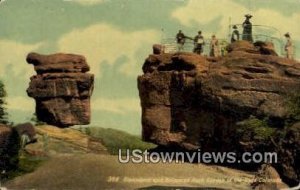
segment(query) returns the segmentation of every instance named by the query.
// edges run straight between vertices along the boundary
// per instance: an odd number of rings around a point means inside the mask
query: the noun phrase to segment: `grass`
[[[127,133],[119,130],[107,128],[93,127],[86,128],[80,128],[78,129],[88,135],[100,140],[107,149],[110,154],[114,155],[118,154],[119,149],[123,150],[122,152],[124,155],[126,149],[132,150],[135,149],[139,149],[143,151],[149,149],[156,147],[156,145],[149,143],[143,142],[140,137],[133,135]],[[0,173],[0,177],[1,181],[7,181],[19,176],[35,171],[39,167],[48,159],[44,157],[31,156],[27,154],[20,151],[18,165],[17,169],[1,174]],[[58,148],[62,148],[61,146]]]
[[[258,140],[266,140],[273,136],[275,134],[276,130],[276,129],[269,127],[266,120],[262,120],[252,116],[245,120],[240,122],[236,125],[238,125],[237,133],[241,135],[248,135],[248,136]]]
[[[133,150],[134,149],[139,149],[143,151],[149,149],[157,147],[154,144],[145,142],[139,137],[119,130],[109,128],[91,127],[87,127],[89,128],[85,128],[84,132],[89,135],[93,137],[101,140],[104,146],[108,149],[109,153],[113,154],[114,155],[118,154],[119,149],[120,149],[124,150],[121,152],[125,153],[125,149]]]
[[[300,119],[300,94],[299,92],[297,93],[293,93],[292,95],[288,96],[287,100],[287,104],[290,116],[291,116],[291,119],[295,121],[299,121]]]
[[[1,178],[3,181],[7,181],[14,178],[25,174],[30,173],[36,170],[46,159],[47,158],[35,157],[26,154],[22,154],[19,158],[18,168],[14,170],[4,173],[1,174]]]

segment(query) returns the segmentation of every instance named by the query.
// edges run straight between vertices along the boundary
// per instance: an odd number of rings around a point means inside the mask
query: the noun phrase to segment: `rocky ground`
[[[84,153],[108,154],[106,147],[102,143],[99,139],[96,139],[81,132],[75,129],[69,128],[61,129],[53,126],[47,125],[43,125],[41,126],[35,127],[37,135],[37,142],[32,144],[26,145],[25,152],[31,155],[42,156],[52,156],[66,154],[86,154]]]
[[[104,190],[108,189],[112,190],[129,189],[152,189],[154,190],[165,189],[237,189],[242,190],[251,189],[251,184],[255,178],[255,172],[252,173],[219,166],[199,164],[193,164],[185,163],[181,164],[175,163],[169,163],[147,164],[149,163],[135,164],[131,163],[123,164],[118,161],[118,156],[108,154],[107,150],[102,144],[100,139],[91,138],[90,136],[72,128],[62,129],[47,125],[36,127],[38,142],[28,145],[25,150],[27,154],[37,157],[46,157],[42,164],[33,172],[15,178],[5,183],[4,186],[10,189],[47,189],[99,189]]]
[[[222,189],[250,189],[250,181],[254,180],[254,175],[248,173],[217,166],[207,166],[200,164],[177,164],[173,163],[169,164],[122,164],[117,161],[117,156],[93,154],[86,154],[84,155],[57,155],[53,157],[34,172],[24,176],[18,177],[13,180],[8,182],[5,186],[12,189],[89,189],[100,189],[104,190],[109,189],[117,190],[122,189],[138,189],[142,188],[149,189],[159,189],[154,186],[169,187],[212,187]],[[165,180],[165,182],[160,181]]]

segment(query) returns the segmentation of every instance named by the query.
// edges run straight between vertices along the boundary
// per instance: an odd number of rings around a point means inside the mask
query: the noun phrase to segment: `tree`
[[[46,123],[42,121],[40,121],[37,117],[36,113],[33,113],[32,118],[31,116],[30,122],[34,124],[33,125],[37,126],[38,125],[45,125]]]
[[[6,108],[6,103],[5,99],[7,95],[5,88],[4,82],[0,81],[0,123],[2,124],[6,124],[10,123],[8,121],[8,114]]]

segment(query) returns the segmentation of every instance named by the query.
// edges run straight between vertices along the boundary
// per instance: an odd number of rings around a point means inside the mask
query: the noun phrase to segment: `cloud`
[[[254,24],[265,25],[274,27],[280,30],[281,34],[275,33],[276,37],[282,38],[282,34],[286,32],[290,32],[293,35],[294,39],[300,40],[300,31],[299,27],[296,27],[300,19],[300,13],[294,13],[292,16],[284,15],[269,8],[250,10],[242,5],[235,2],[231,0],[214,0],[204,1],[190,0],[186,6],[178,8],[173,12],[171,16],[179,21],[183,25],[188,27],[192,27],[194,25],[201,24],[206,25],[217,18],[221,18],[220,24],[221,28],[217,31],[212,31],[208,28],[202,29],[208,33],[215,33],[219,36],[224,36],[228,35],[228,31],[229,19],[231,19],[231,23],[237,24],[243,22],[244,18],[244,14],[249,13],[253,15],[252,22]]]
[[[228,0],[214,0],[204,1],[190,0],[186,6],[181,7],[174,10],[171,16],[179,21],[182,25],[186,26],[191,27],[198,24],[198,23],[202,24],[207,25],[214,20],[221,17],[221,21],[220,25],[223,26],[219,31],[211,31],[207,28],[203,29],[204,32],[212,32],[210,33],[216,32],[216,34],[220,36],[220,35],[225,36],[228,31],[229,18],[231,17],[231,21],[234,23],[239,22],[243,19],[243,15],[249,11],[246,8],[232,1]]]
[[[74,2],[78,3],[82,5],[93,5],[102,3],[106,1],[107,0],[65,0],[63,1],[70,2]]]
[[[5,77],[8,77],[14,75],[20,76],[28,78],[32,75],[33,75],[34,71],[32,67],[27,64],[25,59],[28,53],[33,51],[40,47],[42,43],[39,43],[31,45],[24,44],[13,41],[5,40],[0,40],[0,64],[0,74],[1,76],[8,75]],[[5,68],[10,65],[14,65],[12,68],[12,72],[15,72],[13,73],[3,73],[5,72]]]
[[[22,96],[12,97],[10,96],[6,98],[7,106],[6,106],[11,112],[11,110],[26,111],[30,111],[34,112],[35,103],[34,100],[28,97],[20,97]]]
[[[91,105],[93,106],[91,106],[93,110],[101,111],[105,111],[114,113],[119,114],[126,114],[129,112],[133,112],[140,113],[141,109],[140,107],[140,103],[139,99],[135,98],[130,98],[114,99],[102,98],[98,98],[94,100],[92,100]]]
[[[281,35],[282,35],[287,32],[290,32],[293,38],[297,40],[300,40],[300,30],[298,26],[297,28],[297,25],[300,20],[300,13],[295,13],[290,16],[285,16],[281,14],[280,13],[270,9],[259,9],[252,14],[256,16],[253,19],[253,23],[258,24],[271,26],[276,28],[281,31]]]
[[[75,30],[65,35],[60,39],[58,43],[59,51],[77,53],[86,56],[88,62],[91,67],[92,73],[99,74],[100,63],[105,62],[109,64],[114,64],[118,60],[125,57],[127,58],[125,62],[120,69],[120,72],[125,74],[129,76],[136,76],[138,71],[140,71],[140,65],[144,60],[137,59],[137,54],[141,49],[145,52],[150,52],[152,44],[159,40],[159,32],[155,30],[145,30],[129,32],[122,31],[116,27],[106,24],[97,24],[81,30]],[[143,55],[143,59],[144,59],[146,55]]]

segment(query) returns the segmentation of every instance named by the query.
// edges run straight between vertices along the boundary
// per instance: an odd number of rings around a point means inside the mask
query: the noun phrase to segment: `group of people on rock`
[[[203,52],[203,48],[205,44],[205,42],[204,38],[202,34],[202,31],[198,31],[198,34],[193,38],[186,36],[180,29],[176,36],[176,38],[178,46],[178,51],[182,51],[184,49],[184,45],[187,38],[188,39],[193,40],[194,44],[193,52],[199,54],[200,56]],[[212,35],[210,43],[210,56],[216,57],[219,56],[220,52],[219,51],[219,44],[218,40],[215,35]]]
[[[194,44],[193,52],[198,54],[202,54],[203,52],[203,48],[205,44],[205,41],[201,31],[199,31],[197,35],[193,38],[186,36],[180,29],[176,36],[177,43],[178,47],[178,51],[182,51],[184,49],[184,45],[187,39],[193,40]],[[242,38],[242,40],[248,41],[252,43],[253,42],[252,29],[252,23],[249,21],[252,17],[252,15],[248,14],[245,15],[245,20],[242,25],[243,29]],[[222,55],[224,54],[220,52],[219,42],[215,35],[213,34],[210,41],[210,56],[215,57],[220,56],[220,54]],[[284,49],[286,53],[286,57],[290,59],[293,59],[293,45],[290,34],[286,32],[285,36],[287,41],[286,42]],[[237,26],[233,24],[233,30],[231,36],[231,43],[233,43],[240,40],[240,34]],[[223,52],[222,49],[221,52]]]

